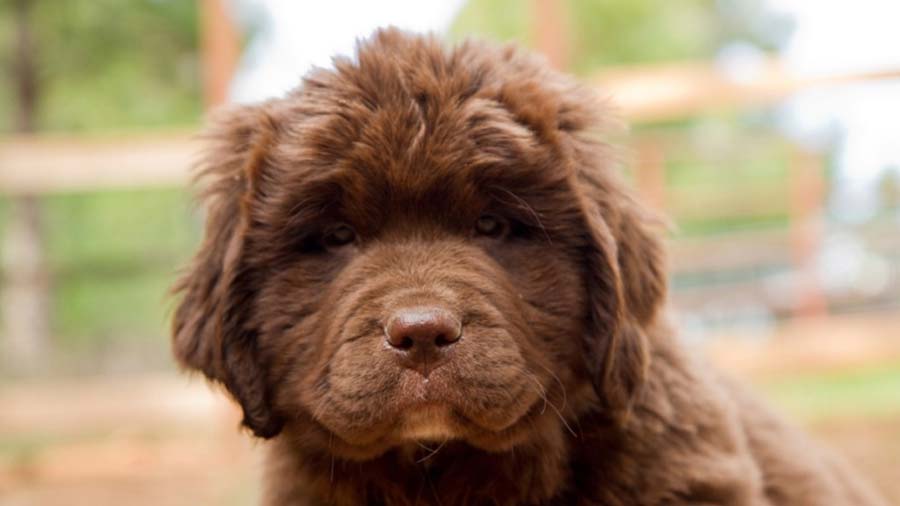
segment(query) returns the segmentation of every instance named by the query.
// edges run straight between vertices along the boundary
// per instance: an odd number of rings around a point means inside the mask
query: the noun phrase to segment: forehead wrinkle
[[[453,201],[481,200],[496,187],[519,193],[523,186],[543,186],[548,178],[554,180],[565,178],[565,167],[534,163],[537,158],[546,158],[547,150],[533,129],[521,123],[510,109],[496,98],[490,90],[469,85],[464,96],[459,93],[467,79],[455,80],[453,87],[431,78],[400,79],[388,94],[373,88],[365,94],[359,91],[343,94],[331,110],[327,121],[315,121],[314,152],[318,152],[318,165],[342,165],[357,175],[342,177],[342,205],[347,213],[368,218],[372,214],[390,207],[411,209],[435,207],[453,208]]]

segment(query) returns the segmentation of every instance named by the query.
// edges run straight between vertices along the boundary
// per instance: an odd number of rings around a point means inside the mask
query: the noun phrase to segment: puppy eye
[[[507,226],[503,220],[493,215],[486,214],[479,217],[475,224],[475,231],[477,235],[493,238],[501,237],[506,232]]]
[[[356,232],[349,226],[345,224],[340,224],[330,229],[323,237],[323,242],[326,247],[335,248],[341,247],[353,243],[357,237]]]

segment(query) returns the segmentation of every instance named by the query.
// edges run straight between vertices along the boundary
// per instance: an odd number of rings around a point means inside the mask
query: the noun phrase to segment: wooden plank
[[[827,301],[817,275],[817,259],[823,243],[825,230],[824,203],[826,188],[824,161],[821,156],[797,148],[794,152],[790,182],[791,190],[791,251],[798,277],[800,301],[797,308],[798,316],[820,316],[827,311]]]
[[[564,70],[568,68],[570,59],[568,11],[568,2],[564,0],[533,0],[532,30],[536,49],[546,57],[551,66],[557,69]]]
[[[189,182],[189,170],[200,149],[199,142],[187,134],[151,134],[136,136],[87,137],[19,136],[0,140],[0,192],[10,194],[32,194],[152,186],[180,186]]]
[[[226,102],[228,95],[230,83],[240,57],[240,47],[239,36],[228,9],[223,0],[201,0],[200,5],[201,10],[200,21],[201,46],[204,99],[207,110]]]
[[[803,76],[792,73],[777,60],[772,59],[760,63],[749,76],[739,79],[731,77],[713,64],[702,62],[690,62],[641,66],[630,66],[603,70],[588,80],[601,91],[602,95],[608,97],[622,115],[630,121],[639,122],[649,122],[689,117],[703,112],[725,108],[739,108],[769,104],[775,102],[803,89],[817,86],[875,80],[900,78],[900,68],[858,73],[814,76]]]
[[[765,229],[745,231],[734,230],[727,233],[710,236],[684,237],[677,237],[670,241],[669,254],[673,271],[682,274],[725,271],[755,266],[776,265],[790,265],[790,237],[787,229]]]
[[[665,211],[673,218],[682,223],[699,220],[712,219],[733,219],[769,216],[788,213],[789,207],[788,189],[773,183],[747,182],[741,190],[733,188],[719,188],[723,186],[706,183],[687,185],[669,186],[666,190],[667,199]]]
[[[51,280],[47,274],[45,253],[46,235],[42,210],[37,197],[32,195],[20,195],[9,200],[2,245],[4,282],[0,294],[0,320],[3,324],[3,333],[0,337],[0,348],[6,349],[1,359],[10,371],[17,373],[34,373],[46,368],[48,356],[53,344],[50,335]],[[18,115],[14,129],[20,134],[31,135],[35,129],[35,119],[40,86],[37,68],[40,55],[34,41],[33,1],[19,0],[15,4],[15,22],[14,27],[16,38],[15,65],[11,79],[16,83]]]

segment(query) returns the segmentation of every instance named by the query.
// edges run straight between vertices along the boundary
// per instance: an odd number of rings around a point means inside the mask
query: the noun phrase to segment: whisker
[[[430,452],[431,451],[433,451],[434,450],[430,447],[418,441],[414,441],[416,445],[420,447],[420,448]]]
[[[537,392],[543,401],[543,405],[541,411],[542,416],[545,412],[549,401],[547,396],[546,391],[539,381],[532,373],[523,370],[523,374],[530,379],[536,384],[538,388]]]
[[[548,373],[555,381],[560,387],[562,396],[562,404],[560,407],[560,411],[565,411],[567,404],[567,390],[565,386],[557,374],[553,372],[553,370],[546,366],[540,363],[535,363],[540,367]]]
[[[557,407],[550,402],[550,406],[555,412],[559,418],[563,425],[573,437],[578,438],[578,435],[572,428],[564,418],[560,411],[556,408]]]
[[[415,462],[418,464],[420,464],[437,454],[447,443],[447,438],[441,442],[439,446],[438,446],[428,454]]]
[[[545,391],[538,380],[533,374],[526,371],[523,371],[525,375],[533,380],[539,387],[538,393],[541,395],[545,402],[544,409],[548,405],[555,413],[569,433],[576,438],[580,437],[577,434],[568,423],[558,408],[547,398]],[[542,412],[543,414],[543,407]]]

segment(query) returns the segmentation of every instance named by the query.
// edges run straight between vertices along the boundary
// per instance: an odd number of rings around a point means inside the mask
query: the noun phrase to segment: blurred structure
[[[50,342],[48,321],[50,317],[48,277],[44,260],[44,240],[39,203],[35,194],[21,194],[13,197],[10,203],[9,223],[3,259],[4,272],[8,273],[2,299],[3,320],[6,326],[8,365],[22,371],[32,371],[41,366]],[[33,134],[35,129],[35,113],[38,90],[34,40],[29,22],[30,1],[24,0],[15,0],[14,6],[15,55],[14,59],[17,111],[14,129],[18,133],[26,135]]]
[[[235,25],[227,8],[220,0],[201,0],[201,43],[204,92],[204,103],[207,108],[215,107],[224,103],[227,99],[231,81],[235,71],[240,51],[240,46]]]
[[[3,258],[0,404],[14,407],[12,414],[0,413],[0,504],[66,504],[116,502],[127,496],[131,504],[246,504],[253,495],[249,447],[233,435],[237,414],[198,384],[188,387],[173,376],[167,339],[167,287],[199,238],[200,218],[190,212],[188,185],[202,110],[230,101],[260,100],[295,85],[310,64],[327,65],[331,53],[351,51],[353,39],[385,23],[448,33],[451,40],[471,35],[516,41],[542,51],[555,67],[576,73],[614,103],[632,126],[624,169],[646,201],[671,218],[672,299],[684,337],[709,352],[720,365],[761,385],[774,399],[860,462],[898,500],[900,441],[900,243],[900,166],[894,141],[900,96],[900,59],[884,30],[896,6],[868,0],[857,3],[726,0],[714,4],[689,0],[507,0],[355,2],[348,0],[312,6],[286,0],[128,0],[130,10],[111,0],[17,0],[0,7],[0,24],[17,36],[0,47],[0,63],[16,66],[0,87],[0,225]],[[844,26],[860,38],[844,37],[823,58],[866,64],[810,65],[806,56],[821,51],[823,34],[859,11],[871,26]],[[165,493],[173,482],[184,496]]]
[[[352,55],[357,38],[366,36],[380,26],[393,25],[403,29],[419,32],[446,32],[464,0],[383,0],[376,2],[362,2],[355,0],[334,0],[327,2],[297,2],[289,0],[227,0],[226,4],[232,7],[233,19],[247,35],[247,41],[229,92],[230,98],[238,102],[254,102],[281,95],[298,84],[300,76],[313,66],[330,66],[333,55]]]
[[[777,214],[776,226],[711,234],[679,233],[673,245],[675,273],[675,302],[701,330],[711,323],[746,320],[766,324],[788,315],[816,315],[851,304],[845,293],[828,293],[829,285],[820,272],[827,227],[825,222],[828,187],[825,155],[767,132],[768,139],[735,138],[709,146],[726,132],[702,131],[717,122],[701,118],[742,114],[749,110],[762,110],[798,93],[838,84],[885,81],[900,76],[899,67],[797,74],[773,57],[758,57],[747,64],[747,57],[709,62],[686,62],[604,68],[587,77],[636,126],[631,144],[635,150],[631,165],[635,182],[646,198],[684,227],[715,221],[738,224],[770,219]],[[182,186],[189,180],[186,171],[197,148],[185,135],[74,138],[20,137],[4,142],[0,156],[4,166],[17,168],[0,174],[0,184],[7,194],[35,195],[91,189],[154,186]],[[770,150],[774,144],[782,160],[768,160],[784,166],[784,174],[770,179],[770,185],[730,189],[731,195],[672,183],[671,166],[712,148],[729,151],[716,156],[742,157],[741,143],[760,142]],[[200,52],[205,104],[212,107],[225,101],[238,63],[240,42],[232,5],[218,0],[202,0],[200,6]],[[569,61],[569,9],[563,1],[532,0],[532,38],[555,65],[564,69]],[[29,250],[9,271],[32,280],[9,285],[39,287],[46,285],[47,275],[38,268],[40,255],[37,212],[30,211],[29,226],[9,227],[9,233],[21,236],[10,241]],[[888,282],[870,298],[876,305],[899,294],[895,265],[888,265]],[[8,335],[33,335],[17,345],[20,354],[29,353],[27,344],[48,341],[46,330],[10,331]],[[254,67],[243,65],[243,93],[270,93],[272,88],[252,88]],[[323,56],[307,51],[296,63],[296,75]],[[27,197],[19,197],[12,209],[19,215],[28,210]],[[268,40],[266,50],[279,55],[278,40]],[[25,324],[12,315],[6,322],[21,329]],[[270,18],[281,3],[266,4]],[[22,317],[21,321],[45,321],[49,318]],[[32,296],[31,308],[46,306]],[[687,121],[695,123],[672,128],[666,125]],[[729,171],[727,158],[716,171]],[[19,308],[28,297],[14,296]],[[435,17],[421,26],[441,24]],[[23,310],[16,310],[11,315],[35,314]],[[287,43],[307,42],[303,39],[288,39]],[[268,73],[265,63],[256,72]],[[409,7],[400,0],[397,9]],[[22,79],[33,79],[23,70]]]

